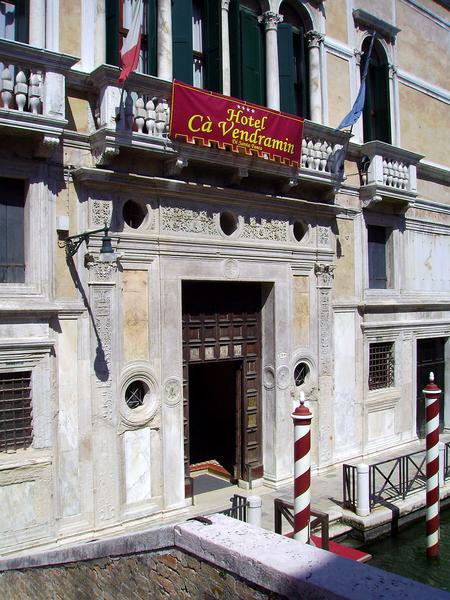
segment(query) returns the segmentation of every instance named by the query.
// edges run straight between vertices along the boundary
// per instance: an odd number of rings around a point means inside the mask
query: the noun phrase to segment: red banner
[[[237,152],[242,151],[250,155],[256,153],[261,157],[279,161],[286,164],[299,167],[303,129],[303,119],[298,117],[259,106],[251,103],[193,87],[174,80],[172,94],[171,119],[169,136],[173,139],[179,139],[191,143],[198,141],[207,146],[214,142],[221,149],[228,147]]]

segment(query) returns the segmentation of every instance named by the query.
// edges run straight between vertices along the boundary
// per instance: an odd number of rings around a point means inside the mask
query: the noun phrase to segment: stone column
[[[259,22],[264,23],[266,32],[266,101],[267,107],[277,110],[281,109],[280,108],[279,68],[278,61],[277,26],[283,19],[283,16],[274,12],[268,11],[258,18]]]
[[[105,0],[97,0],[95,28],[95,52],[94,54],[95,66],[106,63],[106,23],[105,4]]]
[[[222,89],[224,95],[231,95],[231,81],[230,58],[229,33],[229,8],[230,0],[222,0],[221,5],[221,23],[222,45]]]
[[[40,48],[45,48],[46,35],[45,16],[45,0],[30,0],[29,7],[29,44]]]
[[[59,2],[55,2],[54,0],[46,0],[45,13],[45,33],[46,39],[45,48],[52,51],[59,52]]]
[[[171,6],[171,0],[158,0],[157,12],[158,10],[157,23],[158,36],[157,43],[157,74],[159,78],[171,81],[173,76],[172,49],[172,29]],[[186,26],[192,27],[191,23]]]
[[[311,120],[317,123],[322,123],[322,98],[321,83],[320,60],[320,47],[324,40],[324,36],[318,32],[312,30],[306,33],[306,38],[309,49],[309,80],[310,96]]]
[[[318,466],[331,464],[333,447],[332,441],[333,437],[333,383],[332,336],[332,307],[331,303],[334,265],[316,263],[314,271],[317,278],[318,341],[318,386],[320,390],[318,421],[319,438],[318,443]]]
[[[359,91],[361,78],[360,75],[361,61],[363,54],[362,50],[354,49],[353,51],[355,59],[355,68],[353,72],[355,73],[356,81],[354,89],[355,89],[355,96],[353,100],[351,100],[351,106],[356,99],[356,95]],[[363,119],[362,115],[355,124],[353,128],[352,132],[354,136],[353,140],[359,143],[363,143],[364,136],[363,135]]]

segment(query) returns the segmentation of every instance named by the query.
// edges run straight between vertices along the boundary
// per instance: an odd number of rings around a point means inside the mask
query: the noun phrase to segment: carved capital
[[[331,264],[326,264],[316,263],[314,267],[314,272],[317,278],[318,282],[317,281],[318,287],[326,287],[331,288],[333,283],[334,275],[335,265]]]
[[[368,208],[382,201],[382,196],[378,194],[374,194],[365,198],[362,198],[361,201],[362,208]]]
[[[391,63],[390,62],[388,66],[389,68],[389,76],[391,79],[397,76],[397,72],[398,72],[397,66]]]
[[[258,17],[258,22],[264,24],[267,31],[272,30],[276,30],[279,23],[283,21],[283,16],[277,13],[271,11],[267,11],[262,15]]]
[[[324,35],[323,35],[317,31],[313,30],[310,31],[309,31],[305,34],[305,38],[307,42],[309,48],[319,48],[322,43],[323,43],[324,39]]]
[[[228,11],[229,10],[230,0],[222,0],[221,2],[221,6],[222,10]]]
[[[360,66],[363,53],[362,51],[358,49],[354,49],[353,51],[356,61],[357,66]]]
[[[113,158],[119,154],[120,150],[117,146],[108,146],[108,145],[96,151],[94,149],[94,155],[96,166],[103,166],[109,164]]]

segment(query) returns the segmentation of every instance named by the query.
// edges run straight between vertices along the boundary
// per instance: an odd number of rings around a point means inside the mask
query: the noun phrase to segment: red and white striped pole
[[[310,470],[311,466],[311,424],[312,414],[308,408],[304,405],[304,394],[301,392],[300,403],[292,414],[294,425],[294,437],[295,441],[294,446],[294,539],[307,543],[309,539],[309,529],[311,494],[310,490],[311,474]]]
[[[426,504],[426,522],[427,544],[426,554],[428,558],[437,558],[439,555],[439,526],[440,522],[439,509],[439,419],[440,396],[441,391],[434,382],[434,374],[430,372],[430,380],[423,390],[425,398],[426,420],[426,471],[427,481]]]

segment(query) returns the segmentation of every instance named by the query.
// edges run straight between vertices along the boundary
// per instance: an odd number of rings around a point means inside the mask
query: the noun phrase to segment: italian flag
[[[130,73],[136,69],[138,63],[141,44],[141,32],[143,17],[143,0],[135,0],[133,5],[132,14],[132,21],[131,26],[125,39],[120,53],[121,55],[121,71],[119,77],[119,83],[122,83],[126,80]]]

